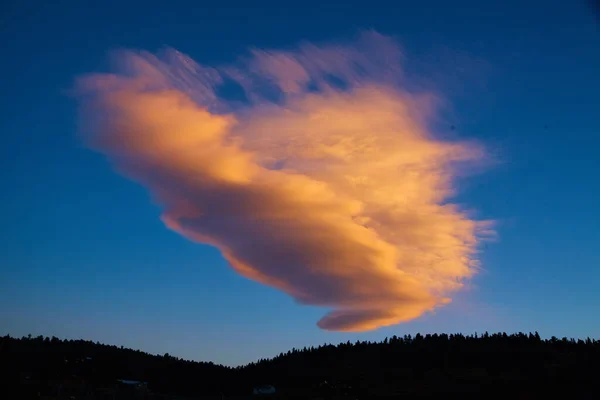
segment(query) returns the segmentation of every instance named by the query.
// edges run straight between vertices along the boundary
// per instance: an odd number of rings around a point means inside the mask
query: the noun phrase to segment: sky
[[[434,2],[268,2],[221,2],[214,4],[178,0],[167,2],[74,2],[9,1],[1,6],[0,25],[3,52],[0,127],[0,211],[0,334],[82,338],[191,359],[238,365],[297,347],[352,340],[381,340],[387,336],[431,332],[538,331],[543,336],[600,337],[600,266],[599,160],[600,25],[589,4],[575,1]]]

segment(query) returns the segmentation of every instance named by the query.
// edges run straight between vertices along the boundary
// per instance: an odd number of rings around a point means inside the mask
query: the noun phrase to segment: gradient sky
[[[434,2],[324,2],[278,3],[221,2],[211,5],[191,1],[131,2],[11,2],[0,9],[2,38],[0,142],[2,224],[0,230],[0,334],[43,335],[87,339],[189,358],[235,365],[297,347],[350,340],[379,340],[387,336],[419,332],[539,331],[543,336],[600,337],[600,258],[597,250],[600,245],[600,157],[596,154],[600,141],[600,25],[584,1],[491,1]],[[410,322],[361,333],[327,332],[315,324],[326,313],[323,308],[296,304],[287,294],[234,273],[216,249],[192,242],[163,225],[160,208],[153,204],[146,189],[116,173],[104,156],[86,148],[78,135],[78,103],[68,93],[79,75],[108,71],[108,51],[122,48],[143,49],[153,52],[170,45],[204,65],[231,64],[251,48],[290,49],[302,42],[351,41],[364,28],[397,38],[406,60],[403,67],[412,85],[439,93],[446,101],[436,133],[481,142],[496,160],[457,183],[458,195],[452,201],[475,211],[476,218],[496,220],[497,240],[480,244],[481,271],[444,307]]]

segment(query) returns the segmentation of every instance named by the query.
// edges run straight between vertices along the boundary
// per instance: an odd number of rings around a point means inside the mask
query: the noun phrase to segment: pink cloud
[[[440,141],[427,131],[425,120],[433,108],[425,96],[404,92],[399,84],[401,52],[391,39],[372,32],[363,34],[354,45],[303,45],[294,52],[255,51],[238,65],[221,68],[204,67],[172,49],[160,57],[144,52],[121,52],[117,56],[119,66],[116,74],[90,75],[79,80],[85,125],[84,138],[89,146],[106,155],[120,173],[144,185],[163,208],[163,223],[191,240],[216,246],[236,271],[246,277],[284,291],[301,303],[332,308],[317,324],[326,330],[361,331],[411,320],[447,302],[477,270],[476,250],[481,235],[489,231],[489,222],[476,221],[446,200],[454,193],[453,183],[459,163],[474,162],[485,155],[475,144]],[[224,77],[235,80],[244,88],[250,101],[244,107],[234,107],[215,93]],[[280,102],[267,101],[260,93],[260,85],[267,82],[283,93]],[[330,75],[344,83],[344,88],[329,84]]]

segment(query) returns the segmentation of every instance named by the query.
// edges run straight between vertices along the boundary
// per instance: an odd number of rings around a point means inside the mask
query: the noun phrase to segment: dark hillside
[[[437,335],[394,337],[378,343],[358,342],[290,350],[271,359],[266,359],[237,368],[230,368],[210,363],[191,362],[166,355],[159,356],[123,348],[80,340],[60,340],[56,338],[1,338],[0,361],[3,372],[3,389],[9,397],[0,394],[0,398],[100,398],[100,391],[110,392],[115,400],[122,391],[114,384],[118,380],[147,382],[147,388],[135,396],[147,398],[163,398],[167,396],[180,396],[186,398],[248,398],[256,385],[275,385],[278,398],[424,398],[438,398],[453,394],[476,398],[483,395],[501,395],[519,398],[542,398],[563,392],[571,398],[596,398],[600,393],[600,342],[595,340],[556,339],[543,340],[536,334],[486,334],[481,336]]]

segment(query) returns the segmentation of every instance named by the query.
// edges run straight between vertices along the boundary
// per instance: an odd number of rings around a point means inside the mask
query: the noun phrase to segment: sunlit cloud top
[[[300,303],[325,307],[330,310],[317,324],[327,330],[360,331],[408,321],[446,303],[478,269],[477,246],[483,235],[489,234],[489,223],[473,219],[450,202],[458,167],[483,159],[484,149],[472,143],[438,140],[426,124],[435,109],[432,94],[416,94],[403,89],[402,53],[393,39],[368,31],[351,44],[303,45],[288,51],[253,50],[233,66],[207,67],[172,49],[156,55],[145,52],[121,51],[115,55],[116,73],[84,76],[77,82],[83,106],[83,138],[90,147],[106,155],[120,173],[144,185],[163,210],[162,219],[167,226],[193,241],[215,245],[233,268],[243,276],[286,292]],[[233,99],[221,94],[226,85],[239,87],[243,98]]]

